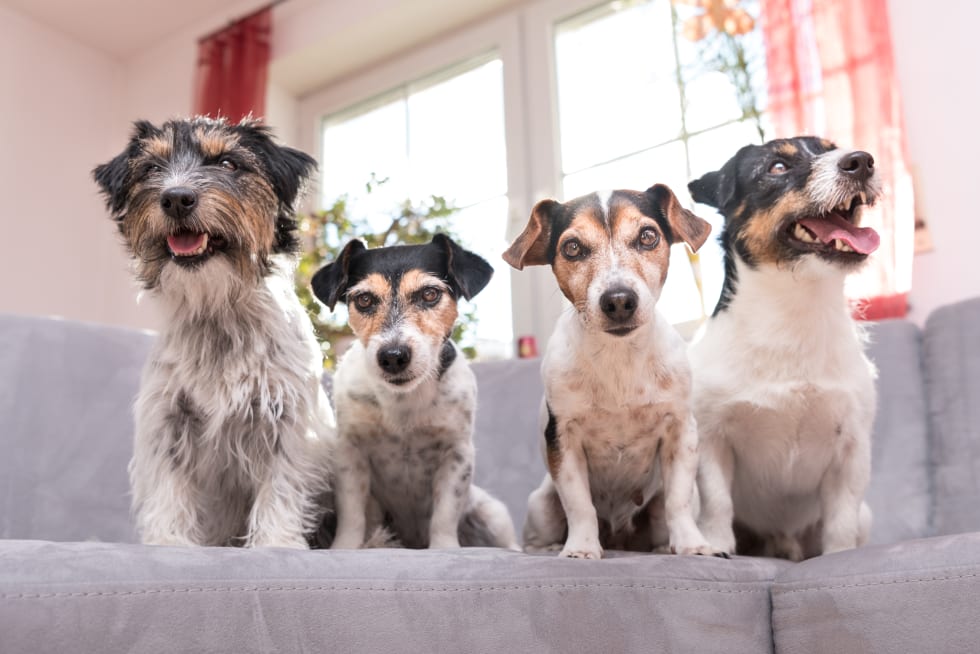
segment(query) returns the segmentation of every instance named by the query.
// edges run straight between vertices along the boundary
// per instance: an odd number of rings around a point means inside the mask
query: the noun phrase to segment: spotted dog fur
[[[560,548],[562,557],[601,558],[604,547],[649,550],[660,545],[680,554],[716,554],[695,526],[694,486],[698,438],[690,403],[691,378],[683,340],[655,309],[668,269],[670,244],[683,240],[696,250],[706,240],[710,225],[683,208],[668,187],[656,184],[645,192],[619,190],[609,193],[594,193],[562,204],[550,199],[537,203],[526,227],[503,256],[517,270],[529,265],[550,265],[562,291],[573,306],[560,317],[541,364],[546,394],[541,409],[541,424],[548,475],[530,497],[524,532],[525,548],[530,551]]]
[[[333,413],[319,383],[323,359],[308,318],[291,285],[297,244],[293,207],[304,181],[316,165],[306,154],[274,144],[267,129],[249,120],[236,125],[205,118],[169,121],[160,126],[138,121],[126,150],[93,172],[133,260],[134,273],[148,295],[163,305],[168,318],[146,362],[135,408],[135,444],[129,471],[138,530],[144,543],[175,545],[227,545],[307,547],[306,538],[318,525],[328,487],[330,446],[334,433]]]
[[[338,549],[363,547],[366,536],[385,527],[402,545],[412,548],[454,548],[462,546],[496,546],[517,549],[512,521],[506,507],[472,482],[475,454],[472,439],[477,390],[475,377],[450,337],[457,315],[457,297],[472,298],[489,282],[493,270],[483,259],[463,249],[443,235],[436,235],[430,244],[366,249],[359,240],[349,243],[334,262],[321,269],[313,279],[314,294],[332,310],[341,300],[347,304],[350,324],[357,338],[338,366],[334,381],[339,430],[337,481],[338,528],[332,547]]]
[[[845,275],[861,266],[879,242],[875,231],[860,226],[863,209],[879,196],[880,187],[870,154],[839,148],[824,139],[800,137],[744,147],[721,168],[689,184],[694,200],[717,207],[726,219],[722,237],[726,272],[722,295],[701,339],[691,346],[695,412],[701,432],[700,494],[703,508],[698,524],[712,545],[724,551],[784,557],[794,560],[858,546],[867,541],[872,516],[863,499],[870,475],[871,429],[875,411],[874,368],[863,352],[865,337],[852,319],[844,294]]]

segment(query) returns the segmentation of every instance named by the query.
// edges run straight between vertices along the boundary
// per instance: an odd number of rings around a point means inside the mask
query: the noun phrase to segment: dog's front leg
[[[460,548],[458,533],[459,523],[469,498],[475,454],[472,444],[467,442],[455,446],[445,453],[433,478],[433,508],[429,528],[429,547],[436,549]]]
[[[342,437],[337,452],[336,496],[337,518],[337,532],[330,549],[356,549],[362,547],[365,541],[368,503],[370,492],[370,475],[367,458],[357,446]]]
[[[564,546],[559,555],[563,557],[592,559],[601,559],[603,550],[599,540],[597,514],[592,499],[587,463],[581,447],[570,446],[562,448],[561,458],[553,478],[568,524],[568,535]],[[559,442],[572,439],[564,439],[558,434]]]
[[[732,486],[734,471],[734,452],[722,437],[710,440],[702,440],[699,445],[699,457],[697,481],[701,504],[698,525],[703,535],[713,547],[728,554],[734,554],[736,545],[733,527],[734,513],[732,497]]]
[[[191,480],[176,473],[174,461],[166,457],[144,453],[138,438],[134,458],[129,468],[137,528],[143,544],[179,546],[206,545],[219,544],[207,542],[200,524],[197,493]]]
[[[309,481],[302,472],[281,456],[272,462],[268,477],[259,485],[248,519],[248,532],[245,542],[245,547],[283,547],[301,549],[309,548],[304,533],[313,526],[307,524],[312,510],[310,495],[305,485]]]
[[[862,503],[870,475],[870,455],[869,438],[865,438],[844,447],[841,459],[836,466],[832,465],[821,482],[820,491],[823,530],[821,542],[823,554],[854,548],[862,544],[870,528],[870,510]]]
[[[702,534],[695,523],[693,502],[695,480],[698,463],[698,439],[696,422],[690,415],[686,420],[676,421],[666,429],[661,455],[661,467],[664,479],[665,497],[665,519],[668,527],[670,550],[678,554],[692,554],[705,555],[722,553],[712,547]]]

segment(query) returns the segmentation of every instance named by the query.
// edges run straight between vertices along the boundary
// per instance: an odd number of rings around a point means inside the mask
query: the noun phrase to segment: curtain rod
[[[198,38],[198,44],[216,35],[232,26],[247,20],[265,11],[273,8],[287,1],[288,0],[272,0],[272,1],[244,15],[231,20],[222,27],[216,29]]]

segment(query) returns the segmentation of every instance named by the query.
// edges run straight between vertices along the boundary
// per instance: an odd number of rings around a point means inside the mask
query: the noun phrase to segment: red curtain
[[[857,301],[856,314],[869,320],[905,316],[911,280],[914,231],[914,211],[911,179],[908,169],[899,90],[897,84],[886,0],[762,0],[762,27],[766,43],[769,95],[768,109],[778,137],[811,134],[830,138],[841,146],[866,150],[874,156],[885,194],[874,209],[866,211],[863,224],[875,228],[881,236],[881,246],[861,273],[848,279],[848,296]]]
[[[226,117],[230,121],[236,122],[248,115],[259,117],[264,116],[268,62],[270,57],[271,8],[266,8],[233,23],[228,27],[204,38],[199,43],[194,109],[196,114]]]

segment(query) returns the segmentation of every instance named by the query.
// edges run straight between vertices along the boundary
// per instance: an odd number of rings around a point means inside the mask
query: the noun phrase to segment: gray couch
[[[874,437],[874,470],[868,499],[876,515],[871,546],[800,563],[739,557],[729,561],[711,558],[619,554],[595,563],[485,549],[442,552],[392,550],[347,552],[148,547],[136,544],[129,513],[126,465],[131,449],[131,405],[151,334],[48,319],[0,316],[0,539],[0,648],[0,652],[320,652],[546,652],[931,652],[980,651],[980,532],[980,509],[980,299],[936,310],[922,330],[903,320],[873,325],[870,353],[878,365],[880,402]],[[528,493],[544,473],[535,426],[541,388],[535,360],[476,365],[480,389],[477,482],[506,500],[519,527]]]

